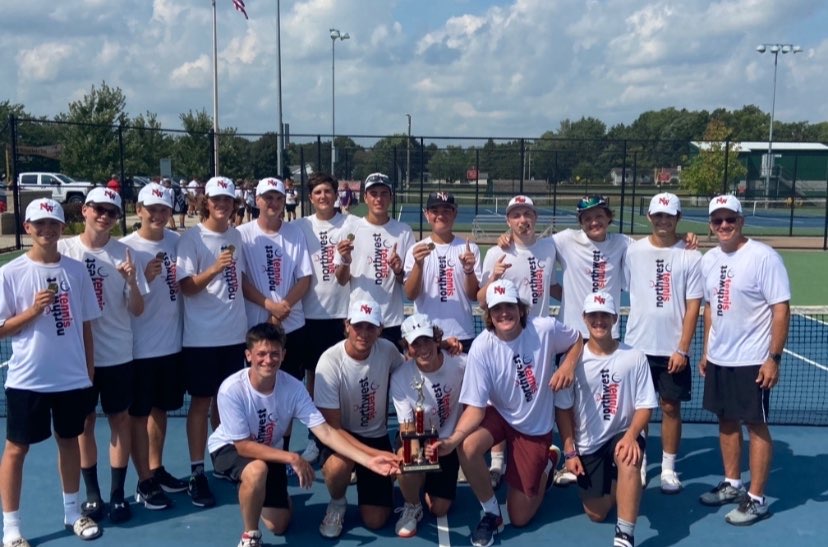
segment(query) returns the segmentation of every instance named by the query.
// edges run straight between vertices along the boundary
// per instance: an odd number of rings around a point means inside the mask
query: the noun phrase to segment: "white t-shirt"
[[[555,263],[557,254],[554,240],[550,238],[537,239],[531,246],[526,247],[516,244],[505,250],[496,245],[491,247],[487,252],[483,263],[481,286],[490,281],[495,267],[499,259],[505,255],[504,263],[512,265],[505,270],[503,278],[512,281],[518,289],[520,298],[530,306],[530,316],[545,317],[549,315],[550,288],[556,281]]]
[[[322,354],[317,365],[315,379],[314,400],[317,407],[321,409],[341,409],[341,425],[346,431],[370,438],[378,438],[387,434],[387,411],[390,374],[403,363],[403,357],[392,343],[380,337],[373,346],[367,360],[357,361],[346,354],[344,340],[331,347]]]
[[[144,311],[140,316],[132,317],[133,341],[133,358],[141,359],[170,355],[180,352],[182,343],[183,317],[183,297],[180,291],[176,274],[176,248],[180,237],[178,233],[165,229],[163,238],[160,242],[145,239],[135,232],[119,240],[132,249],[132,257],[142,272],[159,251],[165,254],[160,274],[149,284],[150,291],[144,298]]]
[[[222,251],[230,245],[235,246],[233,263],[210,281],[206,288],[194,295],[184,297],[184,318],[183,347],[220,347],[244,343],[247,327],[247,322],[241,285],[242,275],[246,270],[241,237],[237,229],[231,227],[223,233],[210,231],[200,223],[183,234],[179,240],[176,262],[179,281],[204,271],[215,263]]]
[[[188,183],[187,187],[187,191],[190,196],[195,197],[199,184],[196,180],[192,180]]]
[[[472,308],[475,302],[466,297],[464,286],[466,278],[460,256],[465,253],[466,241],[456,236],[450,244],[438,244],[428,236],[419,243],[434,243],[435,247],[424,260],[422,267],[422,284],[420,294],[414,301],[417,312],[428,315],[443,331],[445,337],[454,336],[462,340],[470,339],[475,336]],[[481,276],[480,248],[474,243],[470,243],[470,248],[475,257],[475,275],[479,282]],[[412,245],[405,254],[404,267],[406,280],[415,264]]]
[[[395,243],[397,253],[403,261],[413,241],[413,234],[410,227],[391,218],[383,225],[374,225],[363,219],[356,219],[354,226],[355,237],[351,268],[351,301],[369,299],[376,301],[382,307],[383,327],[399,326],[404,319],[403,308],[403,291],[402,284],[397,282],[394,273],[387,262]]]
[[[419,392],[411,385],[415,381],[424,380],[423,390],[424,400],[423,405],[425,417],[424,425],[427,431],[433,426],[437,429],[440,438],[446,438],[454,431],[461,412],[459,400],[466,362],[465,355],[452,356],[443,350],[443,364],[437,371],[426,373],[420,370],[413,360],[408,360],[392,374],[390,392],[399,422],[413,421]]]
[[[344,319],[347,315],[349,299],[349,288],[341,285],[336,280],[335,269],[341,262],[341,257],[336,248],[338,243],[350,233],[353,233],[352,227],[355,217],[341,215],[337,212],[329,221],[321,220],[314,214],[294,221],[304,234],[312,268],[312,280],[310,289],[303,298],[304,315],[308,319]]]
[[[312,270],[304,236],[300,228],[291,223],[282,223],[278,232],[271,234],[264,232],[256,221],[244,224],[238,229],[241,235],[247,271],[247,277],[264,297],[278,301],[283,300],[299,279],[312,275]],[[286,333],[290,333],[306,324],[301,300],[293,306],[287,318],[281,324]],[[267,321],[270,314],[262,307],[245,299],[248,327]]]
[[[475,338],[469,351],[460,399],[460,403],[482,408],[491,404],[514,429],[524,434],[533,436],[544,435],[552,430],[555,412],[554,408],[568,408],[572,407],[571,392],[565,391],[554,393],[548,384],[555,370],[555,355],[567,351],[577,340],[578,332],[550,317],[530,319],[525,328],[515,340],[507,341],[499,339],[493,331],[485,330]]]
[[[567,229],[553,235],[557,251],[557,259],[562,269],[563,295],[559,317],[566,324],[579,330],[584,337],[589,336],[582,314],[584,301],[589,292],[606,291],[612,295],[616,303],[620,304],[620,295],[624,283],[623,268],[624,256],[628,247],[633,241],[629,236],[609,231],[605,240],[601,242],[594,242],[581,230]],[[620,338],[619,322],[612,329],[613,338]]]
[[[710,307],[712,322],[706,347],[707,359],[720,366],[748,366],[762,364],[768,357],[771,332],[771,305],[789,301],[791,296],[790,285],[786,269],[780,255],[770,247],[760,242],[750,239],[739,249],[732,253],[724,253],[719,246],[710,250],[703,257],[701,265],[705,299]]]
[[[673,246],[666,248],[657,247],[651,243],[648,236],[629,245],[624,265],[625,276],[630,296],[630,314],[627,322],[624,341],[648,355],[669,356],[676,350],[681,336],[687,300],[703,298],[700,264],[702,254],[698,251],[687,251],[683,241],[679,241]]]
[[[217,401],[221,417],[221,424],[208,438],[208,452],[213,453],[222,447],[240,441],[249,439],[273,448],[282,449],[284,435],[295,417],[309,429],[325,423],[323,416],[313,404],[303,384],[283,371],[278,371],[274,390],[269,393],[261,393],[252,386],[249,377],[250,369],[246,368],[232,374],[222,382],[217,395]]]
[[[92,386],[87,368],[83,335],[83,322],[97,319],[101,314],[89,276],[81,263],[68,257],[61,257],[59,262],[47,264],[32,261],[27,255],[21,255],[0,268],[0,318],[5,320],[25,312],[34,302],[35,293],[45,289],[53,282],[60,286],[53,301],[37,319],[30,322],[18,332],[11,335],[11,353],[5,387],[40,392],[58,392],[84,388]]]
[[[623,343],[619,343],[618,348],[610,356],[593,354],[585,344],[581,361],[576,369],[575,383],[567,391],[574,391],[575,442],[578,452],[585,455],[592,454],[617,434],[630,428],[635,410],[658,407],[658,400],[654,389],[646,354]]]
[[[285,201],[286,205],[297,205],[297,193],[295,188],[285,188]]]
[[[91,249],[82,244],[80,236],[59,240],[58,248],[61,253],[82,262],[90,278],[102,315],[92,323],[94,343],[95,367],[103,367],[124,364],[133,360],[133,342],[132,315],[128,310],[129,286],[123,275],[117,270],[117,266],[126,260],[127,246],[112,237],[101,249]],[[148,295],[149,289],[142,268],[137,266],[136,282],[141,295]]]

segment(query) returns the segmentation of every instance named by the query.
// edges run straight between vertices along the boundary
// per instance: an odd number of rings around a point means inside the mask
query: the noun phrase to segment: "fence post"
[[[558,170],[558,152],[556,149],[554,152],[554,164],[553,187],[553,216],[557,215],[557,197],[559,177]]]
[[[213,174],[210,176],[218,176],[217,170],[217,166],[215,162],[216,156],[218,155],[214,153],[215,149],[215,131],[211,128],[208,132],[208,138],[210,150],[209,159],[209,172]]]
[[[519,194],[524,195],[524,186],[525,164],[526,159],[525,146],[525,139],[521,138],[520,141],[520,162],[521,170],[520,168],[519,189]]]
[[[475,174],[476,172],[475,181],[475,217],[478,213],[479,201],[479,178],[480,174],[479,165],[479,148],[475,148]]]
[[[391,216],[392,218],[396,217],[396,209],[398,188],[397,165],[397,146],[393,144],[392,151],[392,159],[390,167],[391,169],[391,178],[393,186],[393,190],[391,193],[392,201]]]
[[[630,224],[630,233],[631,235],[635,233],[635,220],[634,222],[637,207],[636,203],[637,173],[637,156],[638,150],[633,150],[632,190],[632,209]]]
[[[119,161],[120,185],[120,192],[122,203],[122,208],[120,222],[122,235],[127,236],[126,225],[126,203],[124,199],[124,190],[127,182],[125,177],[124,158],[123,126],[123,124],[119,122],[118,131]],[[182,191],[186,191],[184,188]]]
[[[624,219],[625,194],[626,182],[627,151],[627,139],[624,139],[623,143],[622,162],[622,170],[620,206],[619,233],[623,233]],[[634,214],[630,216],[634,216]]]
[[[421,211],[425,208],[424,198],[424,185],[425,163],[424,142],[424,138],[420,136],[420,201],[419,210]],[[419,240],[423,239],[423,215],[422,212],[419,216]]]
[[[21,235],[22,218],[20,208],[20,189],[17,183],[18,163],[17,134],[17,119],[12,113],[9,117],[11,153],[11,166],[10,181],[13,197],[15,213],[15,248],[18,250],[22,248]]]
[[[793,237],[793,230],[794,214],[796,199],[796,193],[795,191],[796,181],[798,174],[798,155],[794,155],[794,162],[793,175],[791,184],[790,199],[790,209],[789,232],[789,236]]]
[[[722,186],[722,195],[727,195],[727,188],[729,160],[730,137],[728,136],[725,142],[725,157],[723,177]]]
[[[823,251],[828,250],[828,193],[826,193],[824,220],[823,246]],[[826,178],[826,183],[828,186],[828,178]],[[826,163],[828,168],[828,160]],[[828,169],[825,170],[828,171]]]
[[[322,168],[322,152],[321,135],[317,135],[317,159],[316,172],[324,172]],[[333,173],[329,173],[333,177]]]

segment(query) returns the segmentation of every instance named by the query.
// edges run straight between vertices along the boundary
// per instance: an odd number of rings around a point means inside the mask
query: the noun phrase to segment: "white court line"
[[[782,350],[788,354],[803,361],[824,371],[828,372],[828,366],[823,365],[817,362],[807,358],[795,352],[791,351],[787,349]]]
[[[401,203],[397,221],[401,221],[401,219],[403,212],[403,207],[404,207]]]
[[[805,314],[797,313],[796,316],[804,318],[824,326],[828,327],[828,323]]]
[[[437,517],[438,543],[440,547],[450,547],[450,537],[448,521],[447,517],[445,516]]]

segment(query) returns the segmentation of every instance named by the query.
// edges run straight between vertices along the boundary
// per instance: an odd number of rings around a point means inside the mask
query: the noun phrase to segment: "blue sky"
[[[769,111],[774,58],[754,52],[761,42],[793,42],[803,46],[803,54],[779,57],[776,119],[827,121],[828,55],[828,3],[821,0],[680,0],[282,0],[282,57],[284,118],[293,133],[331,133],[331,26],[349,32],[351,39],[336,44],[336,126],[339,134],[389,134],[406,131],[406,112],[412,115],[412,132],[417,135],[532,137],[558,128],[561,119],[595,116],[609,125],[632,122],[641,112],[670,106],[692,109],[738,108],[749,103]],[[4,21],[0,43],[0,99],[23,104],[32,114],[54,116],[102,80],[125,91],[129,114],[156,112],[165,127],[180,128],[178,114],[190,110],[212,111],[211,0],[0,0]],[[249,22],[234,11],[231,0],[218,0],[220,124],[250,133],[276,130],[276,88],[275,0],[246,0]]]

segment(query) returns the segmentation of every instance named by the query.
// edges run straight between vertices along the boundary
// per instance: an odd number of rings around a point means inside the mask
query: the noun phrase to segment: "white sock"
[[[63,494],[64,516],[64,523],[68,525],[73,525],[81,516],[79,500],[79,492],[69,493],[64,492]]]
[[[733,479],[725,477],[724,481],[728,483],[734,488],[738,489],[742,487],[742,483],[741,479]]]
[[[335,506],[344,507],[346,506],[347,502],[346,497],[341,497],[343,498],[335,499],[331,499],[331,504]]]
[[[19,510],[17,511],[3,512],[3,543],[8,544],[22,537],[20,530],[20,519]]]
[[[499,505],[495,496],[481,503],[482,508],[484,512],[496,515],[500,515],[500,509]]]
[[[662,452],[662,472],[667,471],[675,471],[675,466],[676,454],[670,454],[666,452]]]
[[[490,470],[498,470],[502,471],[504,468],[505,451],[503,452],[494,452],[494,450],[491,454],[491,461]]]
[[[765,501],[765,497],[763,496],[758,496],[748,492],[749,497],[754,501],[760,504],[760,505],[764,505]]]

